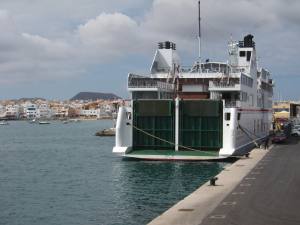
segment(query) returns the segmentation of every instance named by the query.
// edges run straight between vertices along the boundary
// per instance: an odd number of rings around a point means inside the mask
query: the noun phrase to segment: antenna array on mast
[[[201,16],[200,12],[201,14],[200,7],[200,0],[198,2],[198,60],[200,72],[201,72],[202,68],[201,70]]]

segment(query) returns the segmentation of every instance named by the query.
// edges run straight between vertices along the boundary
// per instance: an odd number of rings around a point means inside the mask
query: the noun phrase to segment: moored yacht
[[[10,124],[6,121],[0,121],[0,125],[8,125]]]
[[[48,121],[39,121],[39,124],[42,125],[50,124],[50,122]]]

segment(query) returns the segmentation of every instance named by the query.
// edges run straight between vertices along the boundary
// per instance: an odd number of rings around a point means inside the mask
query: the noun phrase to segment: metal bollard
[[[216,180],[218,180],[218,177],[214,177],[210,179],[210,186],[216,186]]]

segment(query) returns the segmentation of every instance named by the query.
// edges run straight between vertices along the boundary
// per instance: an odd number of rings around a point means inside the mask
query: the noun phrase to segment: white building
[[[110,114],[114,112],[115,110],[114,106],[110,104],[105,104],[107,105],[103,105],[103,110],[104,108],[105,113]]]
[[[37,105],[35,104],[30,103],[26,103],[24,108],[25,108],[24,114],[25,112],[25,117],[29,119],[36,118],[37,116]]]
[[[20,114],[20,106],[18,105],[7,105],[5,108],[5,117],[13,119],[18,119]]]
[[[0,105],[0,118],[3,117],[5,117],[5,107],[2,105]]]
[[[82,116],[89,117],[95,117],[100,118],[101,112],[101,110],[99,109],[89,109],[87,110],[83,109],[80,111],[80,115]]]
[[[39,105],[37,110],[37,114],[36,117],[39,118],[51,118],[52,116],[52,111],[48,105],[49,104],[43,103]]]
[[[68,116],[68,112],[69,108],[67,105],[60,104],[58,105],[52,106],[51,109],[52,116],[56,117],[57,118],[63,118]]]

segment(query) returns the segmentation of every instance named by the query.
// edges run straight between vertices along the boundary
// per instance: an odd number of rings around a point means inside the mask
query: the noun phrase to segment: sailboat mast
[[[198,2],[198,60],[200,72],[201,72],[202,68],[201,67],[201,16],[200,12],[201,14],[200,7],[200,0]]]

